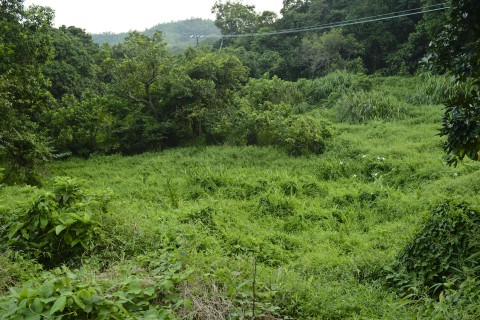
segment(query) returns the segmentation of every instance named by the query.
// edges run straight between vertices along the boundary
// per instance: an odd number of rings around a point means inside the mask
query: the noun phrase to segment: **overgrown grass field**
[[[169,312],[151,314],[152,318],[219,319],[325,319],[429,319],[434,315],[440,319],[474,318],[473,313],[442,305],[442,300],[402,295],[386,281],[392,274],[392,266],[419,231],[434,209],[446,201],[467,202],[477,207],[480,188],[480,164],[466,161],[457,167],[445,166],[438,132],[442,107],[423,100],[421,92],[415,97],[415,86],[401,78],[372,80],[377,89],[372,99],[385,99],[385,107],[396,105],[391,116],[384,117],[380,102],[377,116],[369,113],[366,119],[353,115],[359,121],[349,121],[348,103],[308,109],[309,116],[329,119],[332,123],[332,136],[327,140],[325,153],[318,155],[290,156],[282,148],[250,146],[208,146],[179,148],[135,156],[94,156],[87,160],[75,159],[50,163],[49,175],[75,177],[84,191],[112,189],[111,199],[98,218],[107,235],[69,266],[73,270],[81,268],[76,277],[100,283],[106,279],[124,291],[136,280],[144,288],[143,297],[149,297],[145,288],[159,273],[172,283],[163,285],[164,298],[143,299]],[[0,258],[0,288],[6,293],[9,286],[21,286],[32,277],[31,272],[43,268],[10,252]],[[0,191],[2,211],[21,210],[34,188],[4,186]],[[32,288],[53,277],[69,277],[67,272],[58,271],[34,278]],[[149,313],[139,307],[139,318],[148,318]],[[52,187],[52,181],[45,179],[45,189]],[[6,297],[3,306],[13,305]]]

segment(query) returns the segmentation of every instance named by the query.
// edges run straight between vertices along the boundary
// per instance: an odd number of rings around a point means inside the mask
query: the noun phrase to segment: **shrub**
[[[320,119],[304,116],[293,116],[286,119],[283,124],[276,133],[277,137],[277,143],[285,148],[290,155],[304,155],[312,153],[317,154],[323,153],[325,149],[325,140],[331,136],[328,123]]]
[[[299,104],[305,100],[302,93],[298,88],[296,84],[291,82],[282,80],[275,75],[271,80],[266,77],[258,79],[250,79],[248,83],[242,88],[241,96],[246,98],[252,105],[255,109],[262,109],[263,104],[267,102],[277,105],[278,104],[289,104],[294,105]]]
[[[16,252],[6,249],[8,250],[2,250],[2,253],[0,253],[0,294],[4,294],[11,288],[21,283],[31,279],[32,275],[36,274],[42,269],[40,265],[29,259],[25,259],[22,255]]]
[[[10,184],[21,183],[25,183],[35,185],[39,185],[39,178],[44,172],[44,163],[59,155],[53,155],[53,149],[50,145],[50,141],[40,133],[34,133],[26,129],[21,132],[16,131],[10,134],[6,137],[2,137],[3,132],[0,133],[0,139],[5,140],[0,147],[0,161],[6,166],[5,174],[0,175],[0,182],[5,182]]]
[[[77,181],[69,177],[55,178],[53,191],[37,190],[28,208],[14,215],[7,225],[4,240],[14,249],[32,253],[39,260],[50,265],[54,265],[62,261],[68,260],[85,251],[93,249],[103,234],[103,229],[98,220],[98,214],[103,210],[110,197],[110,191],[108,190],[91,195],[84,194]]]
[[[443,299],[446,293],[471,288],[465,284],[475,279],[479,282],[480,276],[479,257],[480,247],[480,211],[465,203],[458,203],[451,201],[447,201],[434,209],[417,234],[403,250],[393,265],[389,269],[388,282],[403,295],[412,294],[419,296],[425,294],[437,299]],[[480,287],[476,286],[475,294],[476,298],[480,298]]]
[[[335,105],[336,117],[339,121],[350,123],[363,123],[372,120],[395,120],[405,118],[407,114],[406,107],[394,97],[381,92],[374,91],[372,92],[365,92],[361,91],[343,95],[337,102]]]

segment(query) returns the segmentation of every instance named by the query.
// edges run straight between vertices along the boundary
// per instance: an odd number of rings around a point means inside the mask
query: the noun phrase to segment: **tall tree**
[[[215,21],[215,25],[221,30],[222,34],[238,34],[254,32],[257,27],[257,15],[255,11],[255,6],[251,5],[245,5],[240,2],[228,0],[224,3],[217,1],[212,8],[212,13],[214,13],[216,17]]]
[[[50,9],[35,6],[25,9],[22,0],[1,0],[0,5],[0,99],[0,158],[8,167],[6,179],[11,181],[22,180],[33,183],[36,169],[51,155],[51,149],[43,132],[37,123],[52,103],[51,97],[46,89],[47,83],[41,72],[41,68],[50,58],[52,54],[51,38],[49,32],[54,14]]]
[[[221,52],[209,53],[198,52],[190,59],[184,62],[182,70],[185,74],[184,81],[178,82],[175,86],[172,97],[182,96],[181,104],[176,108],[175,113],[177,121],[183,122],[183,126],[191,135],[193,139],[203,138],[208,142],[219,142],[224,138],[217,135],[215,127],[223,119],[227,118],[230,113],[234,112],[236,93],[247,80],[247,69],[243,66],[238,58],[224,51]]]
[[[151,38],[138,32],[132,32],[124,43],[113,49],[121,56],[116,66],[116,74],[117,92],[124,96],[133,102],[143,106],[148,113],[155,117],[160,117],[161,109],[160,104],[161,98],[161,82],[167,78],[170,70],[168,55],[161,31],[157,31]]]
[[[72,94],[79,98],[86,92],[88,88],[93,86],[94,75],[93,58],[98,50],[98,45],[94,44],[90,35],[82,29],[71,26],[70,27],[62,26],[58,29],[53,29],[52,34],[54,49],[54,54],[53,59],[44,66],[43,71],[46,77],[50,80],[51,84],[50,90],[54,97],[59,100],[66,94]]]
[[[110,85],[112,100],[110,111],[115,116],[114,131],[116,137],[120,142],[120,151],[127,153],[136,153],[151,149],[159,149],[164,147],[170,128],[170,113],[166,111],[164,102],[165,96],[164,87],[171,74],[173,60],[166,50],[161,31],[156,31],[151,38],[138,32],[133,32],[120,44],[113,47],[111,57],[106,57],[105,64],[112,67],[112,77]]]

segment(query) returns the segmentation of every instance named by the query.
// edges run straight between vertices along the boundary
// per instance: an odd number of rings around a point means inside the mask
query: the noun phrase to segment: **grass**
[[[109,233],[117,240],[118,246],[84,260],[84,265],[99,271],[98,264],[112,266],[123,260],[157,250],[174,252],[195,274],[181,287],[182,295],[194,305],[177,312],[185,318],[252,318],[252,300],[256,300],[256,315],[263,319],[414,319],[421,317],[420,307],[401,300],[384,285],[385,269],[417,230],[423,215],[446,198],[457,198],[475,202],[480,188],[480,164],[467,161],[456,168],[446,167],[437,131],[441,113],[441,107],[429,105],[407,105],[409,117],[388,122],[375,120],[362,124],[336,123],[335,135],[327,142],[326,152],[319,156],[290,157],[282,150],[271,147],[241,147],[219,146],[181,148],[129,157],[118,156],[95,156],[88,160],[76,159],[52,163],[49,169],[53,176],[76,176],[90,189],[110,187],[115,195],[108,206]],[[22,206],[16,202],[31,191],[17,187],[4,187],[0,192],[3,207]],[[312,116],[329,113],[314,109]],[[252,289],[254,279],[256,284],[255,298]]]

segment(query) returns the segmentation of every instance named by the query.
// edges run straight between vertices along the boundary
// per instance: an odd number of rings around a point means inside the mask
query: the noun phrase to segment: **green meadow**
[[[480,164],[467,160],[455,167],[446,166],[438,132],[442,109],[421,89],[425,78],[372,78],[373,91],[362,97],[346,91],[340,98],[307,108],[306,115],[331,121],[331,135],[326,141],[324,154],[292,156],[279,146],[187,146],[133,156],[91,156],[88,160],[76,158],[50,163],[42,187],[1,186],[2,237],[12,230],[12,220],[30,209],[32,195],[38,195],[39,189],[50,190],[55,196],[44,195],[44,207],[85,213],[98,224],[99,231],[86,239],[82,253],[68,251],[75,259],[34,254],[37,259],[29,260],[11,248],[0,255],[0,309],[7,319],[329,319],[478,319],[477,301],[466,296],[479,280],[464,272],[461,284],[449,287],[445,278],[434,288],[418,275],[412,280],[407,271],[413,256],[422,259],[441,259],[442,250],[434,257],[427,256],[439,241],[453,248],[458,243],[448,236],[448,230],[430,228],[438,210],[454,211],[458,203],[476,209],[480,187]],[[374,99],[377,110],[358,109],[349,111],[347,101]],[[73,225],[63,221],[55,229],[59,234]],[[82,229],[71,229],[74,236],[83,237]],[[382,103],[387,104],[389,117],[381,109]],[[435,272],[423,267],[421,274]],[[21,300],[25,311],[18,312]],[[12,247],[22,250],[18,241]],[[426,246],[414,247],[424,241]]]

